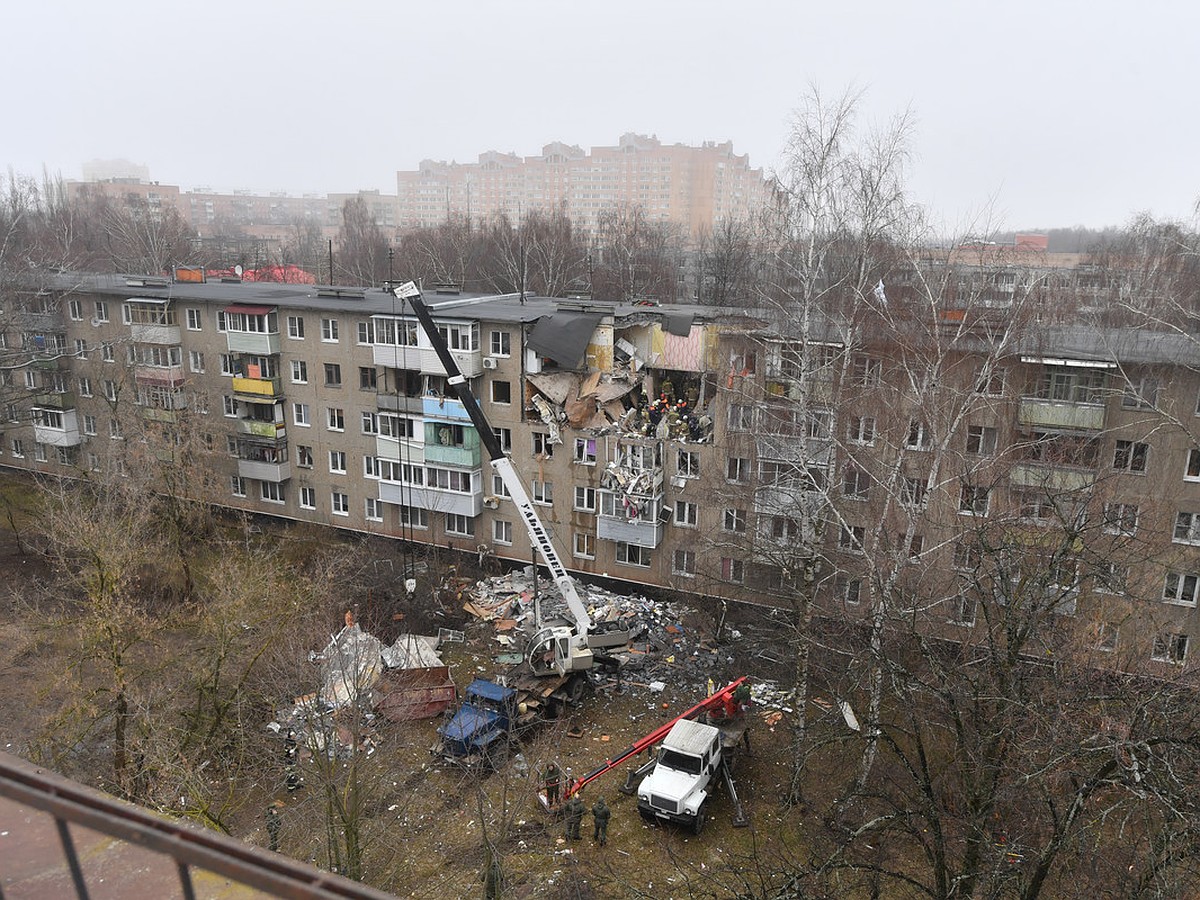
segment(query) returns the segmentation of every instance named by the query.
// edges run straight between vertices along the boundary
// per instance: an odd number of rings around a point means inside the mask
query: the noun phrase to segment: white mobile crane
[[[526,657],[530,671],[537,676],[553,675],[568,676],[589,671],[595,663],[594,650],[624,645],[630,638],[625,631],[596,631],[590,615],[577,590],[574,581],[563,565],[512,462],[506,455],[453,357],[445,339],[436,325],[418,287],[411,281],[393,287],[394,295],[402,301],[408,301],[447,374],[448,387],[462,404],[488,454],[492,470],[499,475],[524,522],[530,538],[565,600],[575,623],[536,623],[536,630],[529,643]]]

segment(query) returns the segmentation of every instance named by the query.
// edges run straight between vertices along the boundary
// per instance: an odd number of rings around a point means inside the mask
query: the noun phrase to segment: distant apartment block
[[[657,138],[625,133],[616,146],[596,147],[585,153],[580,147],[558,142],[547,144],[540,155],[527,157],[495,152],[481,154],[477,163],[449,163],[424,160],[416,171],[397,172],[398,215],[401,226],[433,226],[458,216],[479,220],[503,213],[516,220],[522,210],[564,208],[578,226],[594,232],[602,210],[623,205],[641,205],[652,221],[674,223],[693,236],[725,219],[744,219],[759,209],[769,196],[769,185],[761,169],[751,168],[747,155],[735,155],[731,142],[687,146],[682,144],[663,145]]]

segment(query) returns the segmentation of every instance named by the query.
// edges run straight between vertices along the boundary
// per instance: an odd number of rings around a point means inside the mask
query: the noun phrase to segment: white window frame
[[[382,507],[381,502],[378,498],[372,497],[366,497],[364,501],[364,518],[368,521],[379,522],[383,522]]]
[[[292,402],[293,424],[299,427],[311,427],[310,410],[309,404],[304,403]]]
[[[594,487],[582,485],[576,485],[574,488],[574,497],[573,510],[594,513],[596,509],[597,495],[597,491]]]
[[[336,491],[331,491],[331,513],[338,516],[349,517],[349,495],[344,492]]]
[[[341,450],[329,450],[329,472],[332,474],[338,474],[343,475],[347,474],[347,455],[345,451]]]
[[[327,407],[327,430],[340,433],[345,431],[345,422],[344,409],[337,407]]]
[[[492,523],[492,539],[494,543],[511,546],[513,542],[513,524],[511,520],[501,519],[494,519]]]
[[[589,532],[580,532],[574,532],[573,541],[572,555],[577,558],[594,560],[596,555],[595,550],[596,535]]]
[[[340,343],[340,326],[338,318],[329,318],[321,317],[321,341],[324,343]]]
[[[291,360],[291,380],[293,384],[308,384],[307,364],[305,360]]]
[[[301,486],[299,496],[299,507],[303,509],[316,510],[316,488],[309,486]]]
[[[193,307],[188,307],[185,314],[186,320],[186,329],[190,331],[202,331],[202,314],[201,309]]]
[[[673,523],[679,527],[692,528],[698,527],[698,521],[699,517],[698,508],[698,504],[691,501],[683,500],[675,500]]]

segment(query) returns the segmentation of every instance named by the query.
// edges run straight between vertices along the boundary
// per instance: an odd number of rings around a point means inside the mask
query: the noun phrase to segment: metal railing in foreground
[[[69,826],[78,825],[174,859],[184,900],[196,900],[191,869],[202,869],[270,895],[297,900],[394,900],[394,896],[212,831],[162,817],[79,784],[12,755],[0,752],[0,796],[53,817],[65,860],[78,897],[84,900],[90,896]]]

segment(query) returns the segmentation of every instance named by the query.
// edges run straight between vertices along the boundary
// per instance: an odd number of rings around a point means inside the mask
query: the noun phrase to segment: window
[[[506,520],[501,520],[497,519],[492,522],[492,537],[494,542],[499,544],[510,545],[513,543],[513,522]]]
[[[446,516],[446,521],[445,532],[449,535],[455,535],[467,537],[473,537],[475,533],[475,524],[473,519],[465,515],[449,513]]]
[[[1173,531],[1173,541],[1180,543],[1200,544],[1200,513],[1178,512]]]
[[[1102,528],[1107,533],[1131,536],[1136,532],[1139,515],[1139,508],[1137,504],[1121,503],[1107,503],[1103,505],[1102,517]],[[1176,527],[1176,535],[1178,538],[1179,525],[1177,520]]]
[[[744,533],[746,529],[746,514],[744,509],[733,509],[724,509],[723,520],[723,530],[738,533]]]
[[[316,509],[316,501],[315,488],[311,487],[301,487],[299,497],[299,507],[306,509]]]
[[[359,367],[359,380],[360,390],[369,391],[376,391],[378,380],[377,370],[373,367]]]
[[[855,553],[862,553],[865,545],[865,530],[863,526],[854,526],[843,524],[839,531],[838,548],[846,552]]]
[[[36,461],[42,462],[46,462],[48,458],[47,455],[46,444],[39,442],[34,442],[34,457]]]
[[[245,497],[246,493],[245,480],[239,476],[233,475],[230,480],[232,494],[236,497]]]
[[[1187,634],[1171,633],[1160,633],[1155,636],[1151,653],[1152,660],[1174,664],[1181,664],[1185,662],[1188,648],[1188,638]]]
[[[974,544],[958,543],[954,545],[953,566],[956,570],[965,571],[972,571],[977,569],[982,561],[982,554],[980,548]]]
[[[727,467],[727,481],[738,483],[743,483],[749,480],[752,472],[751,460],[747,458],[733,457],[729,457]]]
[[[1122,407],[1126,409],[1156,409],[1159,386],[1158,379],[1145,376],[1134,376],[1129,378],[1124,388],[1122,396]]]
[[[952,605],[951,622],[963,626],[972,626],[976,623],[977,611],[977,602],[975,598],[970,596],[961,595],[950,600]]]
[[[101,357],[104,362],[115,362],[115,352],[113,342],[101,342]]]
[[[358,345],[373,345],[375,342],[374,324],[372,320],[359,320],[356,325],[357,341]]]
[[[988,396],[1002,396],[1004,392],[1004,369],[992,369],[988,371],[985,366],[985,370],[981,372],[976,387],[976,393]]]
[[[306,361],[300,360],[291,360],[291,377],[292,383],[303,384],[308,382],[307,367]]]
[[[116,382],[111,380],[103,380],[103,389],[105,398],[111,402],[116,402],[118,398],[118,390]]]
[[[292,405],[294,425],[302,427],[311,427],[309,404],[294,402]]]
[[[616,543],[615,558],[618,563],[632,566],[647,567],[651,566],[651,553],[649,548],[619,541]]]
[[[899,501],[902,506],[913,508],[920,508],[925,501],[927,482],[925,478],[905,476],[901,476],[899,487]]]
[[[510,382],[501,380],[494,380],[490,382],[491,394],[491,401],[496,404],[504,404],[506,405],[511,403],[511,386]]]
[[[552,494],[552,482],[536,481],[532,481],[532,498],[533,502],[546,505],[550,505],[553,501]]]
[[[235,398],[229,395],[223,395],[223,412],[226,417],[238,417],[238,404]]]
[[[595,559],[595,535],[590,533],[582,532],[575,532],[573,540],[573,556],[585,559]]]
[[[1200,575],[1168,572],[1165,578],[1163,594],[1163,600],[1169,603],[1195,607],[1200,586]]]
[[[109,309],[107,301],[97,300],[95,303],[95,318],[98,323],[107,323],[110,321],[109,316]]]
[[[1121,594],[1125,593],[1128,580],[1128,567],[1105,558],[1094,566],[1093,576],[1097,590],[1104,593]]]
[[[490,352],[492,356],[509,357],[511,352],[510,345],[510,334],[506,331],[497,331],[495,330],[490,332]]]
[[[799,523],[793,517],[778,515],[768,517],[766,529],[772,538],[778,541],[795,539],[799,534]]]
[[[511,495],[501,475],[497,474],[493,474],[492,479],[492,494],[497,497],[510,498]]]
[[[429,521],[428,510],[419,507],[403,506],[398,507],[398,519],[401,525],[411,528],[418,529],[425,529],[429,527]]]
[[[346,474],[346,452],[332,449],[329,453],[329,472],[337,474]]]
[[[510,428],[493,428],[493,433],[499,443],[501,451],[507,454],[512,453],[512,432]]]
[[[189,353],[189,368],[192,373],[204,373],[205,367],[204,355],[201,351],[191,350]]]
[[[966,484],[961,487],[959,510],[960,514],[978,515],[983,516],[988,514],[990,492],[988,488]]]
[[[1192,448],[1188,453],[1187,464],[1185,474],[1185,480],[1200,480],[1200,449]],[[1143,453],[1142,469],[1139,471],[1144,471],[1144,459],[1145,453]],[[1113,464],[1116,465],[1116,459]]]
[[[81,321],[83,318],[82,303],[79,299],[72,299],[68,301],[68,309],[70,318],[74,321]]]
[[[227,454],[233,457],[237,457],[239,454],[239,450],[237,438],[233,435],[226,435],[226,450]]]
[[[328,342],[335,343],[339,341],[339,323],[337,319],[321,318],[321,324],[322,342]]]
[[[721,565],[722,579],[729,583],[740,584],[744,583],[744,560],[727,557],[721,557]]]
[[[291,339],[300,340],[304,339],[305,335],[304,319],[300,316],[291,315],[287,317],[287,336]]]
[[[331,510],[334,515],[345,516],[349,516],[349,496],[345,493],[334,490],[331,494]]]
[[[87,350],[87,344],[85,339],[75,339],[74,344],[76,358],[81,359],[86,358]]]
[[[876,434],[876,417],[851,417],[848,429],[848,440],[852,443],[862,445],[873,445]]]
[[[1117,440],[1115,446],[1113,462],[1114,470],[1138,474],[1146,473],[1149,448],[1148,444],[1130,441]],[[1198,467],[1196,476],[1191,475],[1193,463],[1193,455],[1196,451],[1190,451],[1188,462],[1188,477],[1195,477],[1200,478],[1200,456],[1195,463]]]
[[[297,462],[297,466],[303,468],[313,468],[313,452],[311,446],[303,445],[296,446]]]
[[[25,454],[23,440],[14,438],[11,442],[11,453],[14,458],[24,458]]]
[[[95,415],[85,414],[84,417],[84,434],[86,435],[93,436],[97,434],[96,427],[97,421]]]
[[[87,454],[87,464],[90,471],[96,472],[100,471],[100,462],[99,455],[94,452],[89,451]]]
[[[1104,399],[1104,372],[1094,369],[1075,369],[1047,365],[1042,379],[1037,389],[1038,399],[1075,403],[1102,403]]]
[[[1112,652],[1116,650],[1118,645],[1119,627],[1111,623],[1103,622],[1098,622],[1095,627],[1096,641],[1095,645],[1097,650],[1105,652]]]
[[[265,481],[260,481],[260,496],[263,501],[280,504],[285,502],[284,488],[282,484]]]
[[[202,323],[201,310],[198,308],[186,308],[186,326],[188,330],[194,331],[198,331],[202,329]]]
[[[687,577],[693,577],[696,572],[696,555],[694,550],[682,549],[675,549],[672,561],[672,570],[673,574],[680,575]]]
[[[553,445],[551,442],[549,433],[531,432],[532,448],[532,452],[534,456],[541,456],[547,459],[552,458],[553,454]]]
[[[996,452],[998,432],[996,428],[984,426],[969,426],[967,432],[966,452],[970,454],[991,456]]]
[[[728,431],[748,431],[754,429],[754,407],[740,404],[730,404],[728,414]]]
[[[340,388],[342,384],[341,375],[341,368],[339,364],[331,363],[324,363],[324,382],[326,387]]]
[[[593,438],[576,438],[574,444],[574,454],[573,459],[575,463],[585,465],[595,465],[597,460],[596,449],[596,440]]]
[[[5,405],[5,417],[9,422],[13,422],[15,423],[20,421],[20,414],[17,405],[11,403]]]
[[[580,511],[591,512],[595,512],[596,506],[596,491],[594,487],[579,486],[575,486],[574,491],[574,509]]]
[[[853,465],[847,465],[844,471],[843,480],[843,495],[849,499],[858,500],[868,500],[870,486],[867,472]]]
[[[878,386],[881,378],[882,365],[881,360],[863,355],[858,355],[853,358],[851,375],[853,385],[868,388]]]
[[[128,325],[132,324],[131,308],[129,304],[126,303],[121,305],[122,319],[123,324]]]
[[[364,516],[366,520],[380,522],[382,521],[382,504],[377,498],[370,497],[365,498],[364,509]]]
[[[334,431],[345,431],[344,411],[340,408],[332,408],[327,408],[327,425],[329,430]]]
[[[35,371],[29,370],[24,373],[25,388],[32,390],[36,390],[38,386],[37,379],[37,375]]]
[[[674,521],[675,524],[682,527],[697,527],[698,521],[698,505],[693,502],[679,500],[675,502]]]
[[[221,376],[233,376],[237,374],[232,354],[220,354]]]
[[[379,461],[375,456],[369,455],[363,456],[363,472],[364,478],[373,479],[379,479],[381,476],[381,467]]]
[[[361,430],[363,434],[371,435],[375,435],[379,433],[378,415],[370,411],[361,411]]]
[[[700,460],[698,452],[693,451],[677,450],[676,469],[679,476],[691,478],[699,477],[700,473]]]
[[[861,602],[862,596],[862,579],[853,577],[843,577],[838,580],[839,592],[843,601],[847,605],[857,605]]]
[[[93,397],[91,381],[89,377],[80,377],[78,381],[80,395],[84,397]]]
[[[216,314],[216,331],[223,333],[227,331],[227,320],[225,310],[218,310]]]

